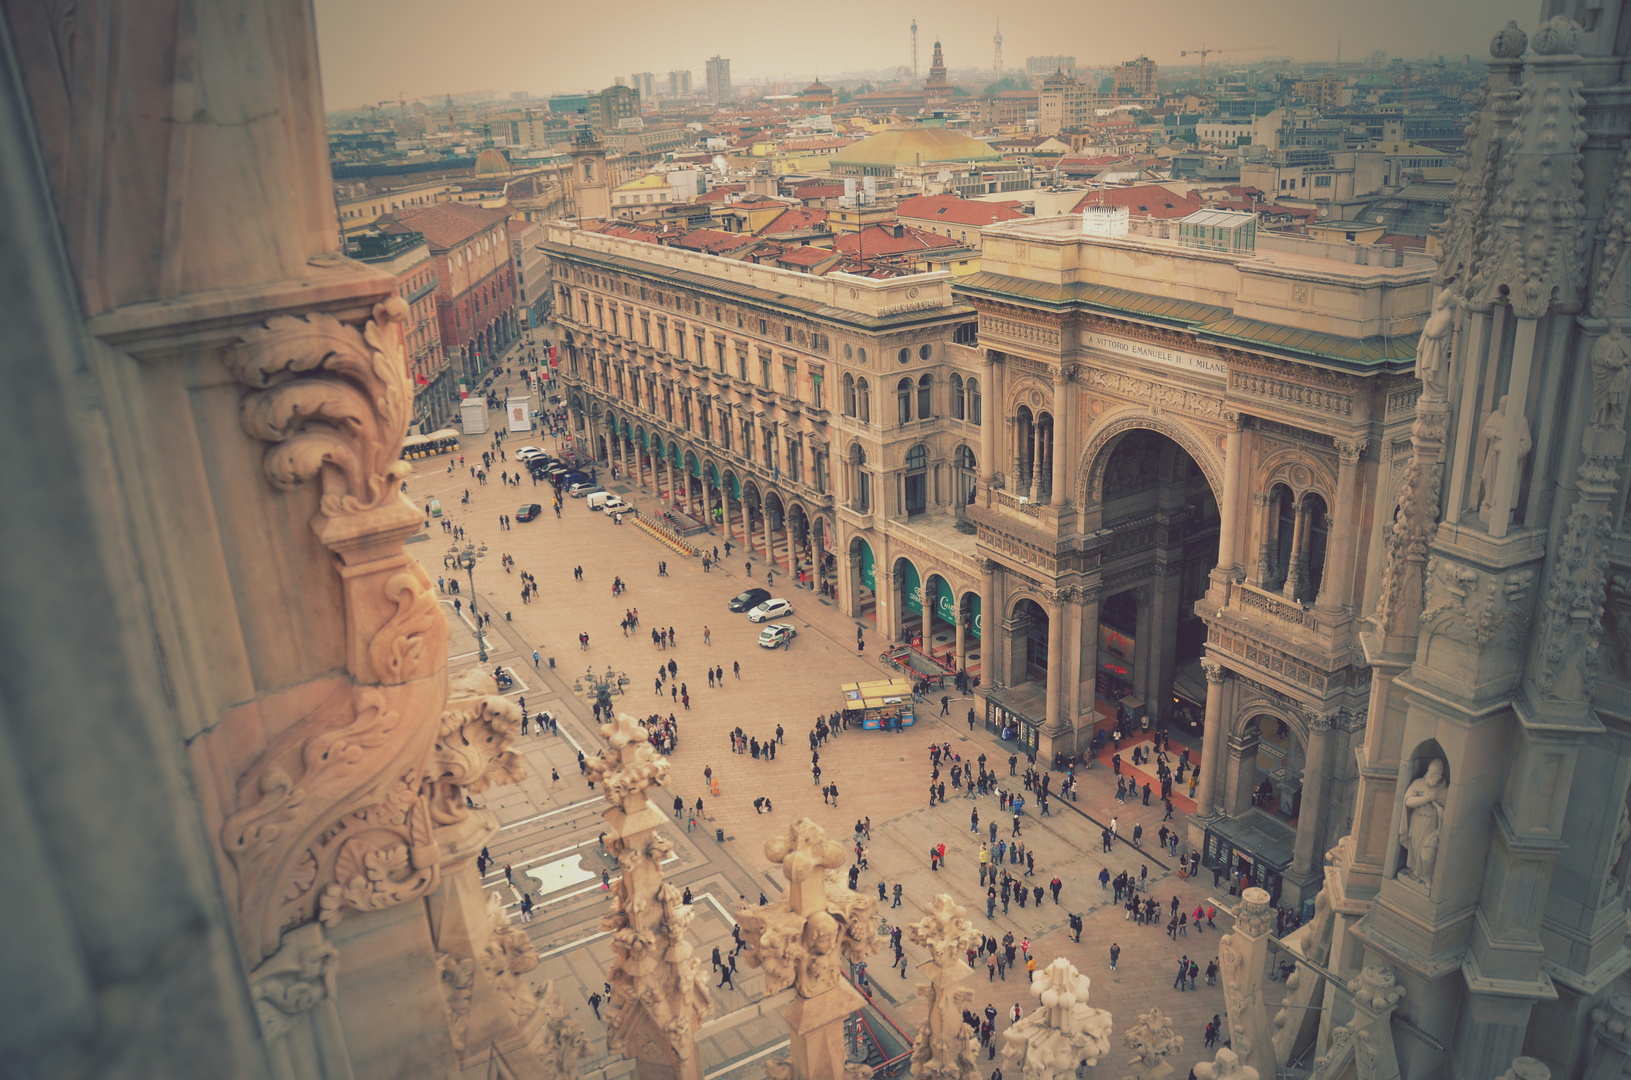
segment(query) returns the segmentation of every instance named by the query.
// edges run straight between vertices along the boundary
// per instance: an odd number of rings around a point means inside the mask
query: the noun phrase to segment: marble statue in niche
[[[1397,875],[1400,880],[1409,881],[1429,890],[1433,882],[1439,848],[1448,783],[1445,762],[1436,757],[1429,760],[1424,773],[1409,785],[1404,795],[1404,813],[1400,830],[1400,842],[1406,853]]]
[[[1527,419],[1519,415],[1515,435],[1517,444],[1512,447],[1505,446],[1509,397],[1503,394],[1496,410],[1486,420],[1480,431],[1478,446],[1479,462],[1478,467],[1479,481],[1476,499],[1481,519],[1488,523],[1495,503],[1497,477],[1502,455],[1511,450],[1520,462],[1532,449],[1532,439]],[[1515,468],[1512,483],[1516,487],[1519,477]]]

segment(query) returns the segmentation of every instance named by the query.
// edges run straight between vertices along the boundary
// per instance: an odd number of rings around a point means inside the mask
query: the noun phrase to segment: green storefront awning
[[[921,582],[918,572],[913,564],[905,562],[901,573],[902,583],[903,606],[907,611],[921,615],[923,611],[923,591]]]
[[[640,432],[638,441],[642,449],[649,449],[648,434],[642,429]]]
[[[719,487],[720,479],[716,466],[710,463],[707,469],[707,477],[709,486],[715,488]]]
[[[982,636],[982,620],[981,597],[977,594],[972,597],[971,604],[971,627],[975,638],[979,640]]]
[[[669,461],[673,465],[677,467],[681,466],[681,459],[679,450],[677,444],[671,441],[668,448]]]
[[[875,561],[873,553],[869,545],[863,540],[861,544],[861,570],[860,575],[863,586],[876,591]]]
[[[935,583],[934,594],[934,612],[936,617],[949,624],[956,625],[957,610],[955,597],[945,577],[937,576],[933,579]]]
[[[738,500],[741,500],[741,490],[739,478],[734,473],[731,477],[731,483],[730,485],[732,497]]]

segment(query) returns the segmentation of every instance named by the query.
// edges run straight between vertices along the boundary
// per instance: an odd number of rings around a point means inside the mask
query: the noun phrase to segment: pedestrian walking
[[[1113,942],[1109,949],[1110,967],[1110,971],[1115,971],[1118,963],[1121,950],[1118,943]]]

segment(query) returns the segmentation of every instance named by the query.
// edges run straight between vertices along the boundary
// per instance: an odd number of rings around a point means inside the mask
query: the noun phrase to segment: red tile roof
[[[803,231],[820,228],[825,224],[828,214],[827,210],[818,208],[796,207],[785,211],[758,231],[763,235],[771,235]]]
[[[942,222],[978,227],[1025,217],[1009,203],[985,202],[963,199],[953,195],[912,196],[896,206],[897,217]]]
[[[698,229],[685,234],[671,241],[671,246],[679,248],[716,254],[737,250],[754,242],[755,237],[734,234],[712,229]]]
[[[801,266],[810,266],[834,257],[838,253],[830,249],[811,246],[803,246],[789,249],[780,255],[776,261],[783,263]]]
[[[423,233],[433,249],[445,250],[456,246],[509,217],[509,211],[488,210],[473,204],[453,202],[444,202],[424,207],[405,208],[387,216],[380,230],[388,232],[415,231]]]
[[[746,190],[746,184],[722,184],[710,190],[697,198],[694,202],[708,204],[724,204],[727,195],[739,193]]]
[[[1131,187],[1108,188],[1089,192],[1072,209],[1072,214],[1090,207],[1126,207],[1132,215],[1163,219],[1185,217],[1204,208],[1202,203],[1176,194],[1159,185],[1142,185]]]
[[[814,199],[843,196],[845,189],[842,183],[834,184],[817,182],[809,182],[796,186],[793,190],[794,195],[801,199]]]
[[[853,233],[844,233],[835,240],[835,248],[847,254],[861,253],[866,259],[901,254],[911,254],[929,250],[961,246],[958,241],[905,224],[894,226],[873,225],[864,229],[860,237]],[[901,236],[894,235],[897,227]]]

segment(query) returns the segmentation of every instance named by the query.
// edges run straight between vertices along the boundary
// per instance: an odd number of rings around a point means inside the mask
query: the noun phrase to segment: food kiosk
[[[914,700],[911,682],[895,679],[844,684],[840,687],[844,698],[843,713],[850,726],[858,725],[868,730],[879,729],[890,730],[912,726],[915,722]]]

